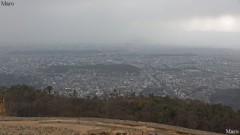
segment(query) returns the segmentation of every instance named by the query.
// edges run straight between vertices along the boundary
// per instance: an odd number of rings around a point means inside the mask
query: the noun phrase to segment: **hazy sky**
[[[10,7],[0,6],[0,45],[13,44],[31,44],[35,45],[48,44],[114,44],[145,44],[166,45],[193,46],[228,47],[236,47],[240,48],[240,0],[12,0],[16,6]]]

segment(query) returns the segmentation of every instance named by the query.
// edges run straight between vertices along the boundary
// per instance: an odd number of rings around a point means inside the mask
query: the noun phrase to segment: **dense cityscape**
[[[135,92],[137,94],[153,94],[161,96],[172,96],[185,99],[186,98],[198,99],[208,102],[210,101],[210,96],[214,94],[219,89],[235,89],[240,87],[240,56],[237,51],[222,49],[205,49],[183,48],[175,49],[171,48],[159,49],[144,49],[98,49],[72,50],[30,49],[26,50],[20,49],[2,48],[0,55],[0,85],[8,87],[12,85],[21,84],[25,84],[39,88],[43,88],[47,86],[53,86],[54,90],[62,94],[69,94],[76,90],[79,97],[94,96],[100,96],[113,91],[122,96]]]

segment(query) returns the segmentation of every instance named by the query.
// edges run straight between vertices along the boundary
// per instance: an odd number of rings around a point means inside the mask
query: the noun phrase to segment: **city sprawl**
[[[35,49],[31,50],[3,48],[0,53],[0,85],[8,87],[12,85],[21,84],[27,84],[39,88],[43,88],[47,86],[53,86],[54,90],[62,94],[70,94],[75,90],[79,97],[96,96],[101,96],[107,93],[116,92],[122,96],[135,92],[137,94],[153,94],[161,96],[172,96],[185,99],[186,98],[198,99],[208,102],[210,101],[210,96],[220,89],[236,89],[240,87],[240,54],[238,51],[221,49],[164,49],[153,50],[135,49],[99,49],[71,50],[43,50]]]

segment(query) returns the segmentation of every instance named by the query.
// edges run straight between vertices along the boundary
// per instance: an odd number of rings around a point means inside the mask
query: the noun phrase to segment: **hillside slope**
[[[172,126],[160,124],[141,122],[130,121],[120,120],[102,119],[96,118],[57,118],[37,117],[39,118],[34,117],[30,118],[18,117],[0,117],[0,134],[37,134],[35,135],[42,134],[57,135],[61,134],[72,135],[114,135],[118,133],[125,133],[133,135],[148,135],[152,134],[163,135],[219,135],[221,134],[207,132],[203,131],[189,129]]]
[[[199,130],[202,130],[210,132],[225,133],[227,129],[233,129],[240,130],[240,112],[229,107],[224,106],[220,104],[212,104],[190,99],[179,99],[171,97],[164,97],[154,96],[153,94],[147,95],[135,95],[134,93],[124,96],[120,96],[114,91],[108,95],[101,97],[96,97],[78,98],[76,92],[71,93],[69,96],[59,94],[53,91],[52,87],[49,86],[42,90],[39,90],[35,88],[24,85],[18,85],[8,88],[0,87],[0,115],[6,116],[29,117],[78,117],[87,117],[102,118],[126,120],[149,122],[176,126]]]

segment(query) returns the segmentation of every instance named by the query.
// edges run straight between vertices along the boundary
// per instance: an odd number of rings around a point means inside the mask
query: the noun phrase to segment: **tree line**
[[[240,112],[229,107],[218,104],[210,104],[196,100],[188,99],[179,99],[175,98],[154,96],[153,94],[147,95],[138,95],[132,94],[124,97],[114,94],[110,98],[109,96],[101,97],[78,98],[76,91],[68,96],[61,95],[53,91],[53,87],[49,86],[42,90],[37,89],[26,85],[16,85],[9,88],[0,87],[0,98],[2,100],[7,116],[30,117],[88,117],[105,118],[137,121],[150,122],[165,124],[213,132],[225,133],[226,129],[240,129]]]

